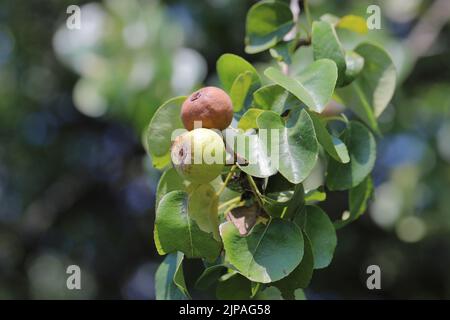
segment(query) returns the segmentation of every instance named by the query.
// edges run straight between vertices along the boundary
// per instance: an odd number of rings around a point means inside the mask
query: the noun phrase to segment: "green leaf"
[[[282,191],[284,192],[269,193],[265,195],[262,195],[261,199],[265,210],[270,216],[279,218],[283,217],[290,203],[293,196],[293,191]]]
[[[299,107],[303,104],[292,94],[281,86],[275,84],[271,84],[260,88],[253,93],[253,105],[258,108],[266,110],[271,110],[280,114],[281,114],[287,110],[290,110]]]
[[[326,181],[327,187],[331,190],[344,190],[352,188],[361,183],[370,173],[374,167],[376,155],[376,143],[372,134],[365,126],[360,123],[355,121],[351,121],[348,127],[343,133],[341,137],[348,149],[350,157],[350,162],[345,164],[338,162],[331,158],[328,165]]]
[[[347,15],[341,18],[340,18],[336,25],[337,28],[345,29],[362,34],[366,34],[368,31],[368,29],[366,21],[363,17],[354,15]]]
[[[301,289],[297,289],[297,291],[296,289],[294,293],[295,299],[296,300],[307,300],[307,296],[306,298],[304,291]]]
[[[348,163],[350,160],[347,148],[345,144],[339,139],[331,135],[328,131],[325,125],[320,117],[317,113],[311,111],[307,113],[309,114],[313,122],[317,138],[319,142],[328,154],[336,160],[342,163]]]
[[[255,297],[255,300],[283,300],[283,298],[279,289],[273,286],[269,286],[263,290],[259,291]]]
[[[184,128],[180,116],[182,104],[186,98],[185,96],[174,98],[169,100],[159,107],[153,116],[148,127],[146,135],[146,148],[152,158],[153,167],[154,166],[159,169],[162,169],[170,163],[170,150],[172,142],[172,135],[175,130]]]
[[[206,290],[210,287],[217,282],[217,281],[226,270],[227,269],[225,265],[219,264],[221,265],[215,265],[208,267],[205,269],[197,280],[194,287],[200,290]]]
[[[396,69],[391,59],[384,49],[375,45],[368,43],[364,43],[357,46],[354,51],[364,59],[364,67],[357,77],[351,84],[346,87],[340,89],[336,92],[346,106],[350,108],[367,124],[375,131],[379,131],[376,119],[385,109],[392,97],[395,89],[396,81]]]
[[[346,67],[345,56],[345,52],[337,36],[334,26],[328,22],[324,21],[314,21],[312,27],[312,43],[314,58],[314,60],[327,59],[334,61],[337,67],[338,74],[338,78],[337,83],[339,87],[344,81]]]
[[[325,107],[331,98],[336,84],[337,74],[336,64],[332,61],[328,59],[316,60],[311,64],[297,77],[290,77],[285,75],[280,71],[274,67],[270,67],[265,71],[265,75],[276,83],[284,88],[294,95],[312,110],[320,113]]]
[[[254,108],[249,108],[240,119],[238,123],[238,128],[243,130],[245,131],[253,128],[257,128],[256,119],[262,112],[265,112],[263,110]]]
[[[360,87],[363,92],[368,98],[369,103],[373,106],[374,113],[376,117],[380,116],[391,99],[395,90],[396,80],[396,68],[391,58],[383,48],[369,43],[362,43],[354,51],[365,59],[364,67],[356,82]]]
[[[309,66],[311,64],[314,62],[313,49],[311,46],[301,46],[301,47],[297,49],[294,53],[292,57],[292,63],[289,67],[289,74],[292,76],[297,76],[302,74],[304,70],[306,70]]]
[[[219,281],[216,290],[216,295],[217,299],[222,300],[249,300],[252,294],[251,289],[251,282],[243,276],[238,273],[230,273],[223,276]]]
[[[240,74],[235,80],[230,90],[230,97],[232,101],[233,107],[234,112],[239,112],[244,108],[247,97],[251,88],[252,83],[252,79],[253,73],[249,71]]]
[[[327,14],[322,15],[320,18],[321,21],[324,21],[329,23],[334,26],[338,23],[340,18],[332,14],[327,13]]]
[[[162,174],[158,183],[156,194],[156,203],[158,204],[161,198],[166,194],[172,191],[178,190],[185,191],[189,184],[190,183],[179,176],[179,175],[173,167],[171,167]]]
[[[311,242],[314,261],[314,269],[319,269],[327,267],[331,262],[337,243],[336,231],[327,214],[323,210],[316,206],[307,206],[305,211],[306,215],[305,219],[304,230]]]
[[[186,300],[189,296],[184,279],[182,264],[184,255],[179,252],[167,255],[156,271],[155,278],[155,282],[156,300]]]
[[[294,26],[293,16],[289,6],[283,2],[277,1],[270,0],[258,2],[251,7],[247,14],[246,25],[246,44],[245,51],[251,54],[261,52],[275,46]]]
[[[221,192],[219,199],[219,203],[223,203],[232,199],[238,196],[240,196],[240,193],[233,190],[227,187]],[[218,176],[217,178],[210,182],[210,183],[214,188],[217,194],[220,191],[224,183],[221,176]]]
[[[351,216],[357,218],[363,214],[366,210],[368,201],[371,197],[373,193],[374,189],[372,178],[368,175],[357,187],[351,189],[349,195],[349,204]]]
[[[279,163],[278,168],[279,172],[290,182],[296,184],[300,183],[310,174],[316,163],[318,156],[318,143],[316,137],[312,120],[305,110],[296,110],[290,114],[290,123],[288,123],[288,127],[284,126],[283,121],[279,115],[271,111],[266,111],[258,117],[257,121],[259,129],[271,129],[269,132],[272,138],[274,145],[278,139],[278,152],[273,150],[275,154],[271,156],[274,159],[278,158]],[[278,138],[276,137],[274,130],[278,130]]]
[[[165,254],[177,251],[183,252],[187,257],[192,258],[200,257],[212,261],[219,255],[221,248],[221,244],[214,239],[213,233],[209,233],[202,230],[191,216],[188,204],[188,194],[183,191],[173,191],[163,196],[156,211],[154,234],[155,243],[159,254]]]
[[[190,297],[185,281],[183,267],[184,254],[178,252],[177,255],[177,260],[175,273],[173,277],[173,282],[182,293],[189,298],[191,298]]]
[[[372,179],[369,174],[357,187],[350,189],[349,195],[349,216],[344,220],[340,220],[333,222],[336,229],[341,228],[357,219],[366,211],[368,202],[373,194],[374,188],[373,184]]]
[[[293,191],[296,185],[290,182],[284,177],[279,173],[268,178],[267,184],[265,189],[265,193],[274,193],[284,191]]]
[[[271,154],[271,139],[270,135],[258,134],[245,135],[238,133],[235,137],[235,142],[238,146],[233,147],[236,152],[249,162],[247,165],[242,165],[238,164],[239,168],[244,172],[254,177],[265,178],[275,174],[277,171],[276,161],[273,161]]]
[[[353,51],[347,51],[345,55],[346,65],[345,77],[344,82],[344,86],[349,84],[355,80],[362,70],[364,66],[364,58],[360,56],[360,55]]]
[[[323,186],[322,186],[317,189],[309,190],[305,195],[305,203],[308,204],[312,204],[318,202],[320,202],[326,200],[326,193],[324,190]]]
[[[227,259],[239,272],[252,281],[264,283],[274,282],[283,278],[292,272],[298,265],[302,259],[304,243],[302,234],[300,230],[294,223],[287,220],[275,219],[271,219],[266,225],[262,223],[255,225],[249,234],[244,237],[240,235],[237,228],[229,222],[222,225],[222,236]]]
[[[254,298],[260,291],[262,284],[260,283],[255,282],[251,282],[251,298]]]
[[[286,277],[272,284],[279,289],[285,299],[295,299],[295,290],[301,288],[306,288],[309,284],[313,274],[314,264],[314,259],[311,242],[310,241],[306,234],[303,234],[304,242],[305,243],[304,250],[304,255],[302,260],[298,266]]]
[[[291,41],[278,43],[277,45],[270,49],[270,53],[272,57],[278,61],[288,63],[286,64],[290,64],[292,63],[292,59],[291,58],[294,52],[296,42],[292,39]]]
[[[216,67],[219,78],[224,88],[229,93],[236,79],[242,74],[248,72],[252,73],[252,87],[258,87],[260,84],[260,79],[258,74],[255,68],[248,62],[244,59],[239,56],[232,54],[224,54],[218,59]]]
[[[290,219],[293,218],[303,210],[305,204],[304,195],[304,189],[302,184],[297,184],[294,189],[294,193],[290,202],[289,202],[287,210],[284,216],[284,218]]]
[[[218,206],[218,198],[214,188],[209,184],[204,184],[200,185],[194,185],[189,188],[189,215],[196,223],[201,230],[208,233],[212,233],[214,237],[217,241],[220,241],[219,231]]]

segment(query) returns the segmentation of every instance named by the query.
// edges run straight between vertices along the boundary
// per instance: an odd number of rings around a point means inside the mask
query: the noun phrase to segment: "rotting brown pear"
[[[181,118],[185,128],[188,130],[193,130],[195,121],[201,121],[201,128],[224,130],[231,124],[233,117],[233,108],[231,99],[226,92],[219,88],[210,86],[209,87],[205,87],[191,94],[183,103],[181,111]]]

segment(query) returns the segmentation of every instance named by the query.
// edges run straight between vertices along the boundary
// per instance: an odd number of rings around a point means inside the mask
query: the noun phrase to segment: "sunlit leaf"
[[[368,43],[362,43],[353,50],[364,59],[364,67],[355,80],[349,85],[336,91],[347,107],[348,105],[359,117],[375,131],[379,131],[376,119],[385,109],[392,97],[395,89],[396,81],[396,69],[391,59],[385,50],[376,45]]]
[[[301,106],[303,104],[295,96],[281,86],[274,84],[270,84],[262,87],[255,91],[253,95],[253,105],[254,107],[266,110],[270,110],[281,114],[287,110],[290,110]]]
[[[261,1],[253,5],[247,13],[246,26],[246,44],[245,51],[248,53],[257,53],[268,49],[276,45],[291,30],[294,25],[292,12],[287,4],[279,1],[268,0],[266,1]]]
[[[353,51],[346,51],[345,57],[346,63],[346,67],[344,83],[343,84],[344,86],[349,84],[355,80],[362,70],[364,66],[364,58],[355,52]]]
[[[336,25],[337,28],[345,29],[362,34],[366,34],[368,31],[368,29],[366,21],[363,17],[354,15],[347,15],[341,18],[340,18]]]
[[[146,135],[146,148],[150,154],[154,166],[159,169],[162,169],[170,163],[170,149],[172,142],[172,135],[175,130],[184,128],[180,118],[181,106],[186,97],[178,97],[169,100],[159,107],[153,116],[148,127]]]
[[[337,85],[339,86],[343,83],[345,75],[346,66],[345,57],[345,52],[337,36],[334,26],[328,22],[324,21],[314,21],[312,27],[312,43],[314,58],[314,60],[327,59],[334,61],[337,67],[338,75]]]
[[[180,177],[176,171],[173,167],[168,169],[162,174],[158,183],[156,195],[156,204],[158,204],[161,198],[166,194],[172,191],[178,190],[185,191],[187,186],[189,185],[189,182]]]
[[[235,81],[241,74],[245,73],[250,72],[252,76],[252,86],[256,88],[260,83],[260,79],[258,74],[255,68],[248,62],[244,59],[239,56],[232,54],[223,54],[218,60],[216,65],[217,71],[218,76],[224,88],[229,93]]]
[[[219,231],[218,206],[218,198],[214,188],[209,184],[202,184],[190,187],[189,192],[189,212],[190,216],[196,223],[201,230],[208,233],[212,233],[217,241],[220,241]]]
[[[272,158],[271,142],[273,137],[269,134],[263,133],[255,133],[250,135],[236,134],[235,139],[236,146],[234,148],[243,158],[248,160],[248,164],[244,165],[238,165],[241,170],[246,173],[255,177],[264,178],[273,175],[277,172],[277,167],[276,158]]]
[[[312,204],[326,200],[326,193],[324,190],[323,186],[322,186],[317,189],[310,190],[306,192],[304,196],[305,202],[307,204]]]
[[[238,128],[243,130],[245,131],[253,128],[257,128],[257,125],[256,120],[259,115],[263,112],[265,112],[263,110],[254,108],[249,108],[240,119],[238,123]]]
[[[156,212],[154,235],[155,243],[159,254],[165,254],[177,251],[182,251],[188,258],[198,257],[205,258],[212,261],[220,254],[221,243],[215,240],[212,231],[211,233],[201,230],[189,212],[188,199],[188,193],[181,191],[173,191],[162,197]]]
[[[247,97],[251,88],[252,82],[252,72],[248,71],[240,74],[235,80],[230,90],[230,96],[232,101],[233,107],[234,112],[239,112],[244,108]]]
[[[287,220],[273,219],[266,224],[260,223],[254,226],[250,233],[244,237],[240,235],[236,227],[232,224],[228,222],[222,226],[222,236],[227,259],[239,272],[249,279],[253,281],[264,283],[274,282],[283,278],[292,272],[298,265],[302,259],[304,243],[302,234],[300,230],[294,223]]]
[[[259,129],[267,129],[271,136],[278,130],[278,138],[272,140],[278,140],[279,146],[274,150],[273,159],[278,159],[278,170],[286,179],[292,183],[297,184],[303,181],[311,172],[314,167],[318,157],[318,143],[316,137],[312,120],[305,110],[297,110],[290,114],[291,119],[289,124],[286,127],[279,115],[271,111],[266,111],[258,117],[257,121]]]
[[[316,61],[310,65],[297,77],[290,77],[285,75],[279,70],[273,67],[266,69],[265,75],[279,85],[294,95],[312,110],[320,113],[331,98],[336,84],[337,74],[336,64],[332,61],[328,59],[323,59]]]

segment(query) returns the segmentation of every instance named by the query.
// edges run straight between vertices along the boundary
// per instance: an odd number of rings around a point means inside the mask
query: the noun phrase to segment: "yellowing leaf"
[[[359,16],[353,15],[346,15],[340,19],[336,26],[338,28],[345,29],[362,34],[366,34],[368,31],[367,24],[365,19]]]

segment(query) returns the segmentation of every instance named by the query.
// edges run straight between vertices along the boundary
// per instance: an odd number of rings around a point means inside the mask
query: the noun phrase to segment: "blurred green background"
[[[254,1],[234,0],[158,0],[138,1],[105,0],[99,2],[47,0],[11,1],[0,2],[0,299],[78,298],[95,299],[154,299],[154,274],[160,260],[153,243],[154,195],[160,172],[153,169],[141,143],[142,131],[158,106],[170,97],[189,93],[203,83],[216,84],[215,63],[220,54],[229,52],[241,55],[258,65],[270,61],[269,53],[250,56],[244,55],[245,14]],[[378,159],[374,173],[376,196],[368,211],[359,221],[337,232],[339,241],[335,258],[329,268],[315,272],[311,286],[306,292],[307,297],[314,299],[353,298],[357,299],[450,298],[450,138],[450,9],[448,0],[340,1],[310,0],[313,17],[329,12],[336,15],[357,14],[367,17],[366,9],[369,4],[378,4],[382,11],[382,30],[372,30],[364,37],[381,44],[392,54],[401,76],[395,97],[380,119],[383,135],[378,144]],[[347,193],[332,193],[323,206],[332,217],[339,217],[347,208]],[[79,265],[82,271],[82,290],[66,290],[66,267],[71,264]],[[381,290],[369,291],[366,286],[366,267],[378,264],[382,271]],[[72,4],[81,6],[81,30],[70,30],[66,27],[67,7]],[[191,283],[200,270],[198,261],[190,261],[186,267],[187,281]],[[351,48],[355,35],[345,33],[341,35],[343,44]],[[207,293],[194,293],[197,298],[212,297]]]

